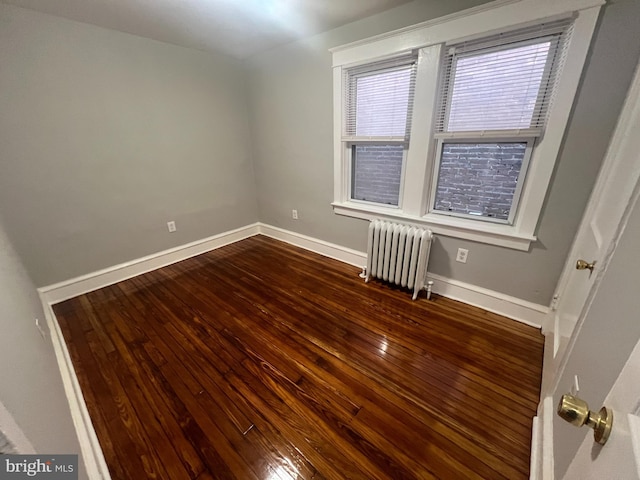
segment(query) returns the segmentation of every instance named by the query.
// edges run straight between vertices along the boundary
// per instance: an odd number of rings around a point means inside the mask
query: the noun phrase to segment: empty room
[[[640,1],[631,0],[0,0],[0,478],[136,479],[580,479],[640,480],[640,298],[635,277],[640,269],[640,34]]]

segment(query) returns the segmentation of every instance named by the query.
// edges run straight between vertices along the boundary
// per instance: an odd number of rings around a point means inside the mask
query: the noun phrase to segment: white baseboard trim
[[[533,422],[531,450],[530,471],[530,480],[553,480],[554,476],[553,447],[553,416],[555,412],[553,406],[553,400],[552,396],[547,396],[541,402],[538,416],[534,417]]]
[[[87,474],[89,479],[97,479],[110,480],[111,478],[105,459],[89,414],[68,350],[58,323],[50,304],[41,296],[42,303],[59,369],[62,377],[63,385],[69,405],[72,419],[74,424]]]
[[[259,233],[259,225],[256,223],[138,259],[42,288],[38,290],[48,324],[50,335],[64,387],[88,476],[88,478],[110,480],[110,474],[94,428],[64,339],[51,305],[65,300],[192,257],[249,237]]]
[[[266,224],[256,223],[181,246],[55,284],[38,289],[47,320],[55,352],[89,478],[103,479],[107,480],[111,478],[85,403],[65,342],[51,305],[201,254],[258,234],[264,235],[360,268],[366,264],[366,253]],[[432,274],[427,276],[434,281],[433,292],[508,317],[539,329],[549,308],[484,288]],[[542,431],[542,473],[545,480],[545,449],[544,436],[548,434],[547,419],[543,416],[538,428]]]
[[[533,419],[532,428],[531,455],[530,453],[530,480],[541,480],[540,468],[541,466],[541,457],[540,424],[540,418],[536,415]]]
[[[539,436],[541,444],[539,448],[542,456],[540,462],[540,480],[553,480],[555,476],[554,464],[553,441],[553,420],[555,412],[554,404],[552,396],[546,396],[542,403],[542,407],[540,427],[542,431]]]
[[[54,304],[119,282],[204,253],[255,235],[259,233],[259,223],[250,225],[222,233],[184,245],[173,248],[114,266],[51,285],[39,288],[38,291],[45,304]]]
[[[443,296],[469,304],[513,319],[533,327],[540,328],[549,310],[547,307],[481,287],[456,280],[446,278],[439,275],[427,273],[427,277],[434,281],[433,291]]]
[[[259,223],[259,233],[266,236],[285,242],[345,263],[359,267],[365,266],[367,262],[367,258],[366,253],[321,240],[298,233],[262,223]]]
[[[428,273],[428,278],[434,281],[433,292],[513,319],[533,327],[540,328],[549,311],[548,307],[525,301],[505,294],[437,275]],[[259,229],[262,234],[355,266],[361,267],[366,265],[366,253],[351,249],[342,246],[276,227],[261,223]]]
[[[177,247],[55,284],[37,289],[45,304],[54,304],[65,300],[204,253],[258,234],[268,236],[342,262],[359,267],[366,265],[366,253],[277,227],[262,223],[257,223],[209,237],[205,239]],[[433,292],[516,320],[539,329],[550,308],[494,291],[434,274],[428,274],[428,278],[434,281]]]

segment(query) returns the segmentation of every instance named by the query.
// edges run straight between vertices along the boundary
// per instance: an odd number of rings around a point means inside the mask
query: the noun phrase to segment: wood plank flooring
[[[59,304],[54,307],[113,479],[250,479],[273,480],[302,479],[528,479],[531,426],[539,396],[543,343],[541,332],[509,319],[441,297],[413,302],[408,292],[377,282],[365,284],[355,268],[260,235]]]

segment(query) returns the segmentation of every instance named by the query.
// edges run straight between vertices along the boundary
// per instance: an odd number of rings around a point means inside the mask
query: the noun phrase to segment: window
[[[409,140],[415,78],[415,58],[410,56],[383,62],[379,62],[362,67],[345,70],[345,75],[347,115],[344,124],[343,140],[350,150],[352,169],[350,199],[393,206],[399,206],[403,163]]]
[[[597,19],[601,0],[555,0],[542,12],[535,0],[520,0],[517,4],[483,6],[452,16],[332,50],[334,62],[335,175],[333,208],[336,213],[366,219],[382,217],[427,225],[436,233],[524,250],[536,239],[535,232]]]
[[[433,212],[455,215],[491,219],[507,222],[511,222],[522,183],[522,175],[526,170],[526,162],[530,156],[532,142],[502,141],[487,142],[483,141],[473,141],[469,143],[440,141],[437,158],[439,162],[433,191],[434,199],[431,206]]]
[[[556,82],[561,72],[564,48],[570,35],[569,22],[563,21],[449,47],[441,66],[442,75],[436,126],[436,157],[429,209],[430,212],[509,224],[513,223],[535,141],[543,133]]]

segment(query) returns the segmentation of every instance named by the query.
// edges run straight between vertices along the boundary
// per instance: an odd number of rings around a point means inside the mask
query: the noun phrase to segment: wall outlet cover
[[[457,252],[456,261],[462,263],[466,263],[467,261],[469,250],[467,249],[459,248]]]

